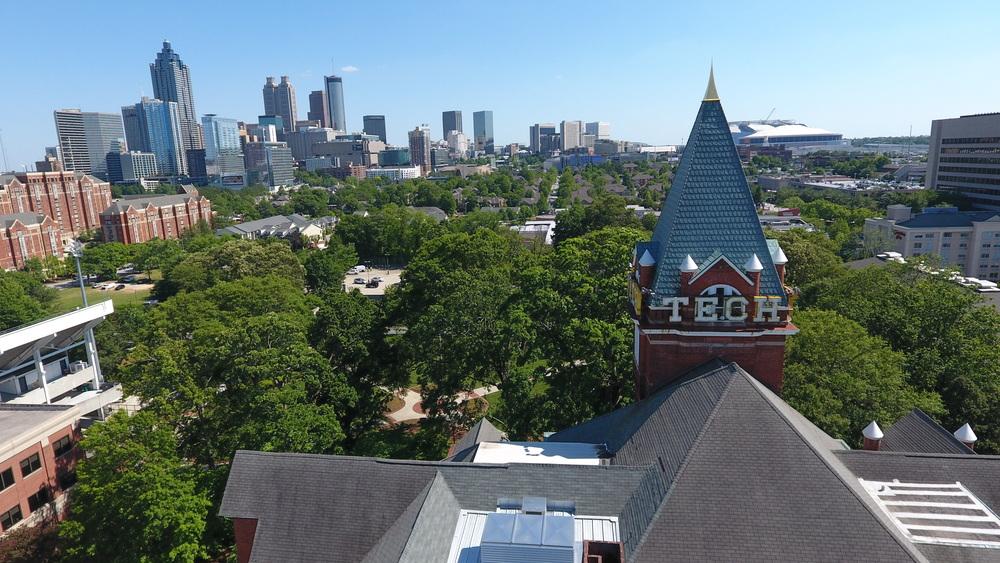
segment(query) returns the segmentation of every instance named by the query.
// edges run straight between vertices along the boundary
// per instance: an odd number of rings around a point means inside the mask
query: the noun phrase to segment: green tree
[[[767,236],[776,239],[789,261],[785,266],[785,280],[787,285],[795,287],[801,287],[817,281],[830,279],[841,275],[845,270],[842,259],[836,254],[835,245],[822,233],[818,232],[810,233],[802,229],[795,229],[788,231],[768,231]]]
[[[115,278],[119,269],[133,260],[133,251],[126,245],[116,242],[101,243],[84,247],[81,263],[82,271],[86,274],[99,276],[106,279]]]
[[[61,533],[68,544],[67,555],[70,560],[120,562],[193,562],[208,556],[202,542],[210,502],[205,492],[199,489],[196,470],[177,455],[175,437],[172,429],[158,422],[152,413],[141,412],[133,416],[119,413],[91,429],[81,445],[89,455],[78,466],[78,483],[75,489],[69,519],[62,524]]]
[[[147,276],[151,278],[153,270],[168,268],[182,260],[185,254],[178,241],[174,240],[153,239],[136,246],[134,261],[136,269],[146,272]]]
[[[0,272],[0,331],[4,330],[34,321],[44,316],[47,309],[40,301],[31,295],[25,286],[31,282],[24,280],[24,276],[9,272]]]
[[[860,444],[861,431],[872,419],[886,425],[896,421],[915,406],[933,415],[942,411],[940,397],[934,392],[917,390],[908,384],[904,366],[904,355],[891,349],[884,340],[868,335],[861,325],[832,311],[810,310],[797,312],[794,319],[801,332],[789,340],[787,345],[783,396],[786,401],[827,433],[855,445]]]
[[[353,247],[343,244],[337,238],[333,237],[327,247],[321,250],[308,251],[304,262],[306,286],[314,291],[319,291],[328,287],[341,288],[347,270],[358,263],[358,257]]]

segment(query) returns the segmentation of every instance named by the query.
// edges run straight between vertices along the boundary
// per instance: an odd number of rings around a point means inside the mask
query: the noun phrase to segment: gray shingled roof
[[[677,171],[652,237],[658,248],[656,276],[653,285],[654,292],[661,296],[673,296],[679,293],[679,266],[689,254],[700,267],[708,266],[713,256],[723,255],[739,270],[755,253],[763,266],[760,289],[762,295],[781,296],[783,304],[786,296],[768,249],[753,199],[720,102],[716,100],[707,100],[702,103],[678,166]]]
[[[452,446],[450,450],[452,461],[464,461],[468,460],[467,451],[483,442],[494,442],[506,439],[506,435],[494,426],[490,421],[483,417],[475,424]]]
[[[6,228],[12,226],[17,220],[26,225],[34,225],[43,223],[45,218],[44,214],[25,212],[23,213],[17,213],[2,215],[0,215],[0,225]]]
[[[122,199],[114,200],[110,206],[100,214],[115,213],[126,211],[130,206],[138,209],[142,209],[151,204],[156,207],[160,207],[183,204],[191,200],[198,200],[203,197],[185,193],[178,194],[126,196]]]
[[[223,516],[259,519],[251,561],[445,561],[461,509],[493,511],[499,497],[539,496],[576,501],[577,514],[617,516],[628,562],[749,560],[754,561],[978,561],[997,552],[979,549],[917,546],[906,539],[874,503],[857,478],[935,482],[960,480],[990,506],[1000,507],[1000,457],[967,455],[901,455],[889,452],[854,452],[824,433],[735,364],[714,360],[642,401],[555,434],[549,440],[604,443],[612,454],[608,464],[594,466],[395,461],[339,456],[237,452],[220,512]],[[473,443],[483,435],[483,423],[470,439]]]
[[[921,410],[916,408],[886,429],[879,448],[884,451],[910,452],[917,453],[939,453],[970,454],[975,453]]]

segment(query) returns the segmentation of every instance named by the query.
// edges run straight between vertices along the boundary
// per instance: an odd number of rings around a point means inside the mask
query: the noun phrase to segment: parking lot
[[[385,288],[399,283],[402,269],[387,269],[373,268],[361,273],[346,275],[343,282],[345,291],[356,289],[366,296],[382,296],[385,292]],[[376,277],[381,277],[383,281],[376,287],[366,287],[366,283]],[[363,279],[365,283],[354,283],[358,279]]]

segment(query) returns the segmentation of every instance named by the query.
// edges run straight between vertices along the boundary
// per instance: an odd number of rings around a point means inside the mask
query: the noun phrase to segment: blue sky
[[[497,142],[526,142],[530,123],[570,119],[610,121],[613,137],[656,143],[677,143],[687,136],[705,85],[709,63],[714,60],[719,93],[730,120],[763,118],[775,107],[774,117],[791,118],[853,136],[928,133],[931,119],[1000,110],[1000,4],[993,2],[792,2],[540,1],[300,2],[118,1],[37,2],[2,0],[0,18],[5,24],[0,63],[5,84],[0,90],[0,126],[10,169],[35,161],[55,139],[52,110],[67,107],[114,112],[152,91],[148,66],[166,38],[191,68],[196,110],[253,122],[262,111],[261,89],[265,76],[288,74],[297,90],[300,120],[306,117],[308,91],[321,88],[322,75],[334,68],[343,75],[348,127],[360,129],[362,114],[386,114],[390,143],[406,143],[405,131],[425,122],[439,139],[442,110],[462,109],[466,129],[471,131],[473,110],[493,109]]]

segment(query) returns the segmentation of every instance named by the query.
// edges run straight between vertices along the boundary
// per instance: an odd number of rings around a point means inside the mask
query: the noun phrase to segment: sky
[[[153,92],[148,67],[166,38],[190,68],[196,111],[253,122],[264,111],[261,90],[267,76],[288,75],[297,92],[299,119],[306,119],[309,91],[321,89],[323,74],[343,75],[348,129],[360,131],[364,114],[386,114],[389,143],[406,145],[406,131],[426,122],[436,140],[441,137],[441,111],[461,109],[466,133],[471,136],[473,110],[492,109],[497,144],[527,143],[530,124],[574,120],[610,122],[612,137],[656,144],[680,144],[689,133],[713,62],[720,97],[729,120],[762,119],[770,114],[853,136],[927,134],[932,119],[1000,110],[1000,2],[844,1],[707,2],[552,0],[485,2],[443,0],[355,2],[325,0],[320,2],[86,0],[37,2],[1,0],[0,21],[6,22],[0,49],[0,127],[8,169],[30,168],[56,140],[52,111],[61,107],[113,113]]]

